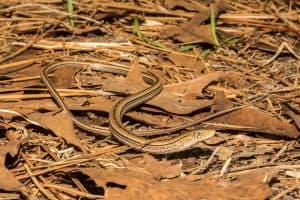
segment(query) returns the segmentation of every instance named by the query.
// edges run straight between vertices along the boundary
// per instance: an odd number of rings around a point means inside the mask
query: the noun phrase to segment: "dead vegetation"
[[[300,25],[300,3],[296,0],[252,1],[248,0],[228,1],[165,0],[159,1],[128,0],[123,1],[87,0],[73,1],[74,13],[70,19],[66,3],[59,0],[7,0],[0,3],[0,65],[1,77],[0,82],[1,148],[0,199],[116,199],[281,199],[299,199],[300,157],[298,138],[300,133],[300,45],[299,41]],[[154,130],[161,130],[193,123],[187,130],[207,128],[218,130],[215,136],[186,151],[168,155],[151,155],[132,149],[109,135],[103,136],[87,132],[73,125],[70,113],[61,112],[40,78],[41,69],[58,62],[73,62],[50,74],[50,79],[68,107],[77,119],[90,126],[109,126],[108,114],[117,101],[148,86],[143,81],[140,71],[146,69],[160,78],[164,86],[160,94],[126,114],[124,125],[135,134],[153,139],[165,139],[182,133],[148,132]],[[102,65],[127,66],[132,68],[126,77],[108,73],[102,73],[99,69]],[[74,27],[68,22],[74,19]]]

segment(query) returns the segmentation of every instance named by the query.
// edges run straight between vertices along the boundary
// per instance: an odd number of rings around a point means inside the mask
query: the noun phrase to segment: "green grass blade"
[[[167,48],[164,44],[154,41],[145,36],[144,37],[144,41],[153,46],[154,46],[162,48]]]
[[[216,30],[215,14],[215,8],[213,8],[211,9],[210,24],[211,30],[213,39],[216,46],[219,46],[219,42],[217,37]]]
[[[139,39],[143,40],[147,43],[153,46],[159,47],[162,48],[166,48],[166,46],[165,45],[158,42],[152,40],[145,36],[143,36],[140,30],[140,25],[139,20],[136,16],[134,19],[134,24],[133,22],[134,28],[134,33],[136,34]]]
[[[180,52],[185,52],[197,47],[199,45],[190,44],[189,45],[181,46],[181,47],[176,50]]]
[[[142,35],[140,29],[139,20],[136,16],[134,19],[134,32],[140,40],[141,38],[142,40]]]
[[[72,0],[67,0],[67,10],[69,15],[68,18],[69,23],[73,28],[75,24],[74,24],[73,9],[73,4]]]
[[[241,39],[240,36],[232,36],[234,37],[227,38],[224,42],[225,44],[230,45],[238,43]]]
[[[200,54],[201,57],[205,57],[207,55],[212,52],[212,49],[207,49],[203,50]]]

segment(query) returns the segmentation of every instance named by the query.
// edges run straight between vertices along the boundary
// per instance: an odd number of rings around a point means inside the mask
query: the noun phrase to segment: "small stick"
[[[300,60],[300,56],[296,54],[292,48],[285,42],[283,42],[278,48],[278,49],[274,56],[270,59],[266,61],[263,65],[264,66],[270,63],[276,59],[281,53],[284,48],[284,47],[292,53],[292,55],[293,55],[298,59]]]
[[[216,147],[216,148],[211,155],[204,165],[199,167],[190,174],[193,175],[200,173],[201,172],[202,172],[208,168],[216,154],[219,152],[220,146]]]
[[[58,200],[51,192],[46,190],[39,182],[37,179],[32,173],[27,164],[24,164],[24,166],[30,177],[33,182],[36,186],[48,199],[53,200]]]
[[[283,196],[288,193],[299,187],[299,185],[295,185],[297,186],[293,186],[285,190],[284,190],[272,198],[270,199],[273,200],[278,200]]]
[[[287,148],[290,143],[285,144],[280,150],[279,150],[275,156],[270,162],[270,163],[274,163],[287,149]]]
[[[228,158],[230,159],[227,159],[222,168],[220,172],[220,175],[219,176],[221,177],[227,172],[229,167],[232,160],[232,157]]]

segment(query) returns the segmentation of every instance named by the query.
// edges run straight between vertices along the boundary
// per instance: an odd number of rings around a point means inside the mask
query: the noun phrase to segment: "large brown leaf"
[[[267,172],[257,170],[253,172],[244,174],[240,176],[235,176],[234,180],[219,178],[212,176],[202,180],[176,179],[168,181],[158,181],[152,178],[152,176],[141,171],[135,170],[129,170],[125,169],[121,170],[108,170],[92,168],[82,168],[77,170],[90,177],[95,182],[97,186],[104,188],[105,198],[107,200],[120,200],[149,199],[156,200],[172,199],[177,200],[182,199],[197,200],[201,199],[214,200],[238,200],[242,199],[257,200],[262,200],[268,197],[272,192],[267,183],[262,182]]]
[[[161,36],[163,38],[171,38],[171,37],[181,42],[189,43],[191,42],[195,43],[199,43],[203,42],[205,43],[214,44],[215,43],[213,39],[211,30],[210,25],[200,25],[210,17],[211,9],[212,8],[203,6],[200,7],[199,5],[198,13],[197,13],[189,20],[180,24],[176,27],[169,28],[162,31]],[[224,1],[217,1],[216,6],[215,4],[216,12],[215,10],[216,16],[217,16],[220,11],[225,8],[225,4]],[[176,7],[174,6],[170,6],[170,2],[168,0],[166,6],[171,7]],[[177,5],[183,6],[185,6],[181,3]]]
[[[79,148],[83,150],[83,149],[82,145],[80,141],[76,136],[74,128],[72,119],[69,113],[63,111],[61,112],[54,112],[40,113],[36,112],[31,114],[29,118],[33,119],[38,122],[39,122],[49,129],[57,136],[61,137],[67,141],[67,143],[72,144]]]
[[[1,190],[10,191],[21,191],[26,189],[6,167],[5,164],[6,158],[8,154],[12,157],[16,156],[19,152],[19,150],[21,143],[19,140],[14,140],[0,146],[0,172],[1,170],[0,177],[0,188]]]
[[[179,177],[181,173],[181,164],[179,163],[173,164],[175,163],[169,160],[165,160],[159,161],[152,156],[148,154],[145,154],[142,156],[131,159],[130,158],[130,162],[143,169],[144,169],[152,175],[155,179],[159,180],[162,178],[172,178]]]
[[[271,134],[288,137],[293,138],[297,138],[300,134],[296,127],[288,123],[289,122],[282,121],[272,116],[265,112],[251,108],[242,108],[242,109],[226,114],[228,115],[218,117],[212,120],[212,121],[217,123],[222,124],[234,125],[236,127],[230,127],[229,129],[245,130],[246,131],[259,132]]]

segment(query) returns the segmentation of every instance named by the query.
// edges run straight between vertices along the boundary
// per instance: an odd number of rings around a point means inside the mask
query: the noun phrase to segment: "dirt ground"
[[[0,199],[95,199],[118,200],[140,199],[239,200],[281,199],[285,200],[300,199],[300,145],[298,140],[300,132],[300,2],[296,0],[238,0],[234,1],[172,0],[114,0],[74,0],[69,2],[60,0],[0,0],[0,125],[1,131],[0,146]],[[127,133],[118,135],[118,129]],[[136,103],[129,111],[127,106]]]

